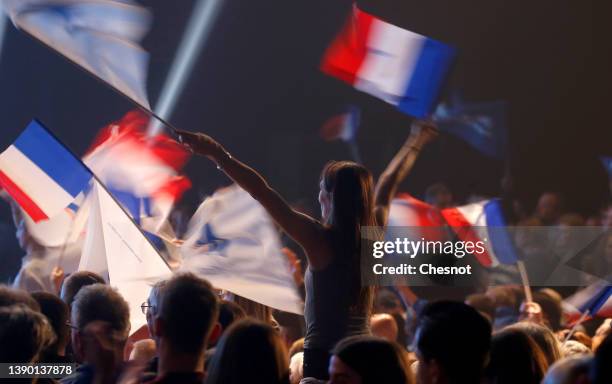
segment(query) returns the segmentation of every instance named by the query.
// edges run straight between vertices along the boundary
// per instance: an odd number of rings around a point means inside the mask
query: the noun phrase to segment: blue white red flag
[[[10,147],[0,154],[0,184],[29,216],[36,222],[47,220],[61,212],[70,205],[81,192],[87,189],[92,178],[92,174],[81,161],[77,158],[40,123],[34,119]]]
[[[476,256],[481,264],[488,267],[493,267],[500,264],[516,264],[519,260],[519,253],[510,234],[507,230],[507,223],[502,210],[501,201],[498,199],[492,199],[462,206],[454,207],[441,210],[441,214],[460,240],[465,241],[483,241],[485,244],[486,252]]]
[[[588,315],[592,317],[594,316],[607,318],[612,316],[612,286],[609,281],[599,281],[575,293],[564,301],[564,306],[566,314],[570,321],[577,319],[588,311]]]
[[[397,107],[400,111],[418,118],[423,118],[432,112],[438,96],[456,53],[454,48],[425,36],[395,26],[359,9],[355,6],[344,28],[329,47],[322,61],[321,70],[325,73],[352,85],[359,90],[379,98]]]

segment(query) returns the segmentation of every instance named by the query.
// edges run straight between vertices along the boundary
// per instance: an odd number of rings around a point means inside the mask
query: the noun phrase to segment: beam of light
[[[223,0],[198,0],[188,24],[179,47],[177,53],[163,87],[161,93],[154,110],[156,115],[167,121],[173,111],[175,106],[194,65],[211,31],[215,21],[220,11]],[[154,118],[148,128],[148,135],[153,136],[162,130],[162,122]]]

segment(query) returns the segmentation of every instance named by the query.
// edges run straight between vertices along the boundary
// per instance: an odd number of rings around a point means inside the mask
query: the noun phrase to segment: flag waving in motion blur
[[[262,206],[245,191],[237,186],[232,186],[220,190],[202,203],[189,223],[189,228],[181,249],[183,257],[181,269],[199,274],[207,279],[217,288],[226,290],[270,307],[293,313],[302,314],[302,305],[286,257],[281,251],[281,244],[275,225]]]
[[[148,53],[138,44],[149,30],[151,19],[149,11],[129,0],[2,0],[2,5],[16,27],[20,28],[104,81],[146,109],[150,109],[146,89]]]
[[[352,85],[357,89],[379,98],[397,107],[400,111],[420,119],[431,113],[442,85],[455,55],[455,49],[440,42],[383,21],[359,9],[355,6],[344,29],[331,44],[322,60],[321,71]]]

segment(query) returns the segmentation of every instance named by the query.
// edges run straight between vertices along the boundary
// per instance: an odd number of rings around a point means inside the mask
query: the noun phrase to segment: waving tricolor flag
[[[61,143],[38,121],[33,120],[10,147],[0,154],[0,184],[32,219],[36,222],[49,219],[69,206],[81,192],[88,188],[92,175],[82,162],[77,158]]]
[[[476,256],[481,264],[485,266],[495,266],[499,264],[514,264],[519,260],[518,255],[518,251],[511,236],[507,231],[507,223],[502,210],[501,200],[497,199],[492,199],[457,207],[442,209],[441,214],[460,240],[465,241],[485,241],[486,252]]]
[[[582,316],[612,317],[612,284],[608,281],[599,281],[575,293],[564,301],[564,308],[569,321],[575,321]]]
[[[95,140],[92,149],[84,156],[84,161],[131,214],[137,222],[145,218],[155,217],[152,230],[157,231],[169,213],[174,203],[191,184],[188,179],[179,173],[189,158],[189,152],[180,144],[163,134],[147,137],[145,130],[150,118],[142,112],[132,111],[125,115],[121,120],[106,127]]]
[[[350,84],[359,90],[379,98],[395,106],[404,113],[421,118],[431,113],[439,93],[455,55],[455,49],[447,45],[419,34],[404,29],[381,20],[355,7],[343,30],[332,43],[324,56],[321,67],[323,72]]]

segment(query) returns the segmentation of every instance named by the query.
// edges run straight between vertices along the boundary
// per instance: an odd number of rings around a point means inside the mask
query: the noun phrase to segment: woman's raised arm
[[[183,131],[177,131],[180,141],[193,152],[209,158],[234,181],[251,195],[255,199],[260,202],[273,219],[280,225],[287,234],[303,247],[312,265],[324,265],[328,260],[311,260],[326,254],[322,248],[326,246],[327,241],[325,228],[320,222],[309,216],[295,210],[282,198],[278,192],[271,188],[264,178],[252,168],[234,158],[217,142],[208,135]]]
[[[420,120],[413,123],[409,137],[388,165],[377,181],[375,188],[375,215],[378,225],[382,226],[386,226],[389,212],[389,208],[392,198],[396,195],[399,184],[406,178],[413,166],[423,146],[434,139],[438,134],[436,127],[431,122]]]

